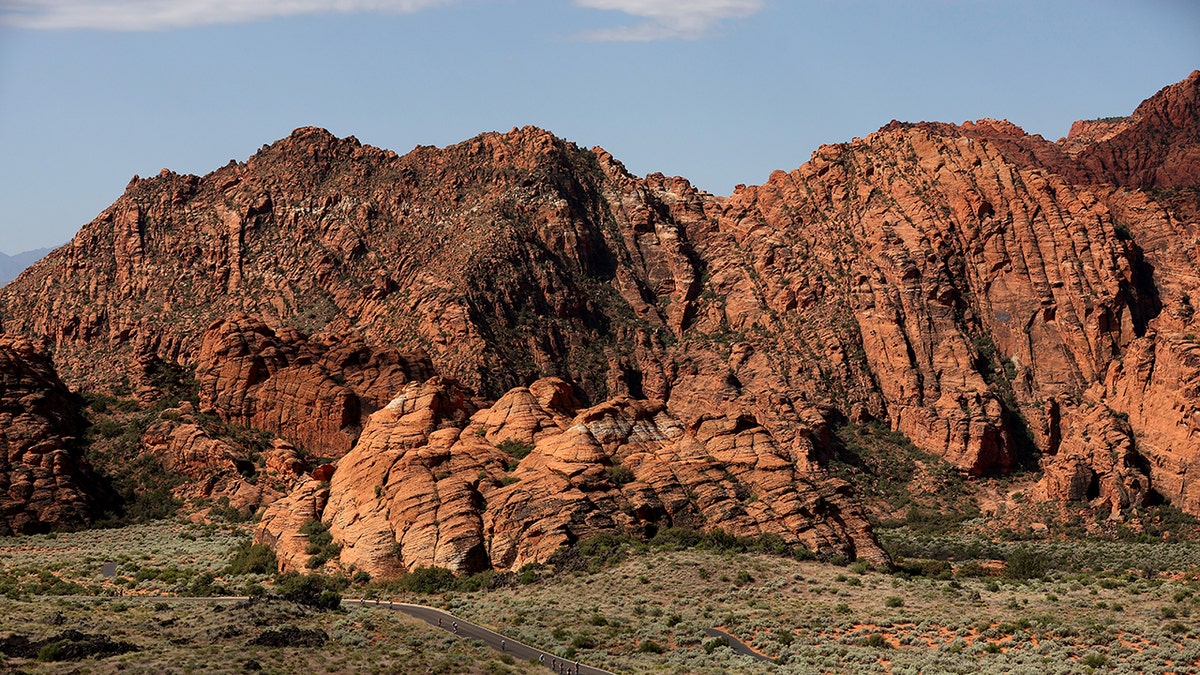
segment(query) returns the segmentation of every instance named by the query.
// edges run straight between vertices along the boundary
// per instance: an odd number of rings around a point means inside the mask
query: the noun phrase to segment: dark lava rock
[[[317,629],[308,630],[291,627],[285,627],[280,629],[264,631],[259,637],[251,641],[249,645],[276,647],[321,647],[329,640],[328,636],[324,631]]]
[[[0,651],[11,657],[24,658],[38,658],[45,661],[75,661],[95,656],[101,658],[138,650],[137,646],[126,642],[114,641],[107,636],[101,635],[85,634],[75,630],[67,630],[55,636],[41,640],[30,640],[27,636],[15,635],[0,640]]]
[[[20,635],[14,635],[0,639],[0,652],[10,657],[23,658],[32,658],[36,656],[40,646],[35,647],[33,643],[26,636]]]

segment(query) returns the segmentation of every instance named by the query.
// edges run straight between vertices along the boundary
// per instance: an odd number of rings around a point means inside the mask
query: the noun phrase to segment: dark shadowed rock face
[[[55,529],[78,527],[89,523],[97,485],[81,456],[77,439],[81,429],[78,406],[56,374],[49,353],[23,337],[0,336],[0,534],[32,533]]]
[[[392,350],[371,348],[358,335],[324,335],[313,340],[293,329],[273,330],[262,322],[242,314],[212,325],[202,336],[195,375],[200,388],[200,410],[248,427],[270,431],[317,454],[336,457],[346,453],[357,438],[363,418],[386,404],[408,381],[426,379],[435,374],[427,356],[404,356]]]
[[[544,559],[547,551],[590,532],[679,522],[782,535],[835,552],[868,549],[848,501],[820,466],[831,420],[881,420],[973,476],[1042,467],[1041,496],[1120,509],[1162,496],[1200,514],[1200,493],[1186,477],[1199,458],[1195,302],[1200,301],[1196,116],[1200,72],[1146,100],[1128,119],[1082,123],[1056,144],[1005,121],[891,124],[861,140],[820,148],[806,164],[723,198],[699,191],[682,178],[632,176],[603,149],[583,149],[534,127],[485,134],[448,148],[419,147],[404,157],[308,127],[204,177],[171,174],[132,182],[117,203],[0,293],[5,331],[50,340],[63,379],[85,389],[139,378],[153,362],[195,367],[203,413],[277,434],[316,457],[342,458],[318,480],[301,481],[263,534],[287,552],[305,518],[321,518],[343,545],[345,561],[385,567],[380,551],[398,546],[397,565],[429,562],[464,569]],[[496,433],[477,417],[500,411],[524,409],[534,452],[501,476]],[[560,378],[554,403],[529,404],[532,383]],[[610,487],[598,472],[619,462],[635,480]],[[589,427],[592,413],[613,421],[613,447]],[[740,454],[723,455],[729,443],[756,468],[742,473]],[[696,469],[665,477],[663,464]],[[714,460],[715,478],[694,455]]]

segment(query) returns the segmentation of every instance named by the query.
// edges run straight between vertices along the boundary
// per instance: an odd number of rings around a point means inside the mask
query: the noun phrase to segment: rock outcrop
[[[1165,88],[1143,103],[1127,118],[1073,126],[1064,146],[1097,182],[1109,182],[1123,186],[1139,188],[1182,188],[1200,185],[1200,92],[1200,71],[1194,71],[1183,81]]]
[[[552,377],[508,392],[491,406],[478,410],[458,384],[441,378],[411,385],[385,408],[372,416],[357,446],[340,460],[326,493],[310,485],[268,509],[260,525],[260,540],[278,542],[284,569],[302,569],[309,559],[299,530],[309,518],[324,520],[341,548],[340,563],[384,577],[420,566],[436,566],[464,572],[518,569],[526,564],[546,561],[563,546],[612,530],[644,536],[671,526],[751,536],[768,533],[826,556],[858,556],[881,564],[887,560],[843,483],[829,480],[813,483],[797,468],[803,464],[751,418],[707,414],[686,425],[671,417],[663,404],[620,397],[590,408],[576,410],[571,385]]]
[[[426,379],[434,373],[427,357],[406,357],[393,351],[372,349],[359,336],[333,335],[312,340],[292,328],[276,331],[244,314],[213,324],[202,337],[196,372],[202,410],[243,426],[270,431],[321,456],[339,457],[352,446],[361,429],[360,420],[382,406],[409,381]]]
[[[78,439],[82,427],[78,405],[56,374],[49,354],[34,343],[24,338],[0,336],[0,535],[23,534],[83,526],[90,522],[99,487],[82,456]]]
[[[190,403],[185,403],[181,408],[167,411],[164,418],[149,427],[141,437],[141,446],[167,471],[190,479],[175,491],[178,497],[205,499],[227,498],[230,506],[245,512],[251,512],[280,498],[305,475],[307,466],[297,449],[283,439],[276,438],[264,448],[254,448],[230,439],[217,438],[200,424]]]

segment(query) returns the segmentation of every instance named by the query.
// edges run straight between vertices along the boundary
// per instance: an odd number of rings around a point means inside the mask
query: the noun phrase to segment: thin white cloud
[[[665,39],[697,39],[709,34],[720,22],[727,19],[747,17],[761,10],[765,0],[575,0],[575,5],[594,9],[619,11],[645,20],[633,25],[584,32],[583,38],[598,41],[649,41]]]
[[[241,23],[291,15],[365,12],[408,13],[447,3],[455,0],[0,0],[0,24],[20,28],[56,30],[69,29],[92,29],[118,31],[141,31],[173,29],[204,25]]]

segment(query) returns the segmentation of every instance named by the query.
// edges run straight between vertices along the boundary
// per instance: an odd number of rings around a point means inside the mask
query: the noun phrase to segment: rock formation
[[[81,428],[78,406],[56,374],[49,354],[31,341],[20,337],[0,336],[0,535],[22,534],[82,526],[90,522],[98,487],[81,455],[78,439]]]
[[[300,515],[322,518],[343,546],[342,559],[366,569],[438,563],[465,570],[539,560],[564,542],[607,528],[643,531],[675,522],[779,534],[822,550],[863,553],[870,537],[842,517],[856,510],[821,466],[830,421],[882,421],[973,476],[1038,467],[1046,472],[1038,491],[1044,499],[1086,501],[1113,514],[1162,498],[1200,515],[1200,492],[1187,477],[1197,460],[1195,297],[1200,299],[1198,72],[1154,95],[1127,118],[1079,123],[1056,144],[998,119],[955,124],[894,122],[867,137],[817,150],[806,164],[723,198],[708,195],[681,178],[634,176],[602,148],[583,149],[534,127],[485,134],[448,148],[419,147],[403,157],[308,127],[204,177],[163,174],[130,182],[125,194],[75,237],[0,291],[4,330],[52,342],[59,372],[72,387],[104,389],[162,364],[196,369],[202,410],[233,424],[275,432],[311,457],[339,459],[274,508],[262,531],[293,565]],[[510,439],[534,448],[510,473],[498,443]],[[604,477],[617,464],[634,479],[619,486]]]
[[[887,557],[874,541],[864,516],[848,496],[845,484],[827,479],[815,484],[800,471],[807,457],[795,457],[749,416],[704,415],[685,425],[670,416],[662,403],[620,397],[587,409],[578,409],[569,384],[550,377],[508,392],[491,406],[478,410],[458,384],[442,378],[411,384],[385,408],[372,416],[357,446],[341,459],[326,492],[312,483],[270,507],[260,523],[260,540],[276,542],[284,569],[303,569],[309,558],[300,528],[310,519],[325,520],[334,539],[342,544],[340,562],[379,576],[392,576],[407,568],[437,566],[465,572],[518,569],[527,563],[544,562],[561,547],[610,530],[651,536],[662,527],[719,528],[742,537],[773,533],[790,545],[801,545],[822,555],[857,556],[882,564]]]
[[[196,372],[202,410],[247,427],[271,431],[322,456],[339,457],[351,447],[359,434],[361,419],[383,405],[410,380],[424,380],[434,373],[426,357],[405,357],[393,351],[372,349],[357,335],[328,335],[312,340],[293,329],[274,330],[248,316],[240,315],[213,324],[202,336]]]
[[[294,447],[285,440],[277,438],[260,453],[266,456],[259,458],[253,456],[261,450],[244,447],[231,439],[217,438],[198,423],[191,403],[185,403],[181,408],[166,411],[164,418],[149,427],[141,438],[141,446],[167,471],[190,479],[176,491],[177,496],[206,499],[227,497],[229,505],[242,511],[251,511],[277,500],[305,474],[306,464]]]

